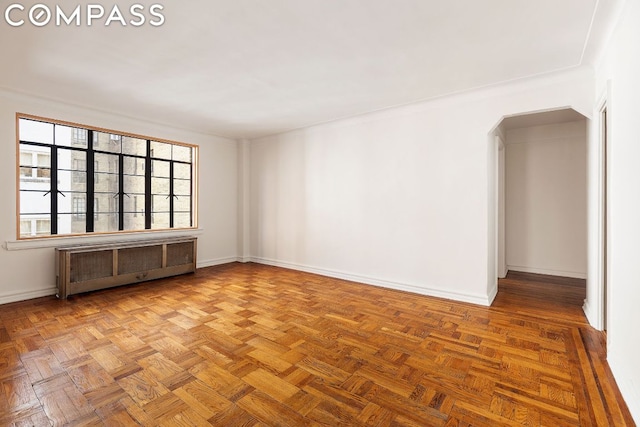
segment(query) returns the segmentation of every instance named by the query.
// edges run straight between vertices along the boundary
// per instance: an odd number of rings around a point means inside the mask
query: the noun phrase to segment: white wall
[[[592,111],[592,72],[581,69],[573,71],[367,115],[251,141],[251,250],[253,260],[427,294],[484,304],[490,303],[496,293],[497,221],[497,155],[494,137],[489,134],[504,115],[572,106],[579,111]]]
[[[581,278],[587,277],[587,147],[586,120],[572,122],[507,130],[506,137],[506,246],[507,265],[509,270]]]
[[[610,96],[607,100],[610,132],[609,143],[610,154],[609,187],[609,315],[607,324],[608,360],[617,382],[636,422],[640,422],[640,331],[640,284],[640,119],[640,57],[637,44],[640,39],[640,1],[627,1],[617,28],[603,60],[596,70],[596,89],[597,99],[606,94],[610,84]],[[585,308],[592,323],[598,323],[601,312],[599,282],[602,271],[598,262],[599,234],[598,184],[600,177],[598,173],[600,158],[597,141],[599,133],[598,123],[594,122],[590,134],[590,171],[592,186],[590,193],[590,277]]]
[[[0,213],[0,241],[4,244],[16,240],[16,144],[15,113],[19,112],[160,138],[196,144],[200,146],[200,170],[199,225],[204,231],[198,235],[198,262],[199,266],[235,261],[237,257],[237,150],[235,141],[191,132],[111,114],[84,109],[7,92],[0,92],[0,182],[0,195],[2,202]],[[1,248],[0,256],[0,303],[22,300],[55,293],[54,248],[16,250]],[[55,239],[61,246],[66,239]],[[122,234],[118,240],[125,239]]]

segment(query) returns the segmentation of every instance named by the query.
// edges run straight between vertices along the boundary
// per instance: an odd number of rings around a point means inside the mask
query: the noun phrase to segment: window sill
[[[65,246],[122,242],[130,242],[141,241],[158,238],[189,236],[204,234],[204,230],[200,228],[184,229],[172,230],[152,231],[128,233],[93,235],[86,235],[63,237],[54,237],[39,239],[28,239],[22,240],[6,241],[3,246],[5,250],[12,251],[48,248],[53,248]]]

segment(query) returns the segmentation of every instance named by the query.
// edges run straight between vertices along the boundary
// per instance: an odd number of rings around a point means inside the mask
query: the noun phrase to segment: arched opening
[[[550,296],[542,293],[553,291],[559,305],[570,299],[577,315],[582,315],[582,303],[586,295],[586,282],[588,267],[587,238],[587,207],[588,175],[587,166],[589,121],[585,116],[571,108],[565,108],[503,117],[490,134],[491,151],[490,193],[493,205],[489,207],[491,216],[496,222],[490,226],[490,240],[495,258],[489,266],[490,277],[500,290],[519,285],[517,292],[541,298],[540,303]],[[557,289],[545,285],[558,285]]]

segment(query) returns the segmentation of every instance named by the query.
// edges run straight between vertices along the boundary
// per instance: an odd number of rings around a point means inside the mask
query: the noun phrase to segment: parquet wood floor
[[[493,307],[487,308],[389,290],[273,267],[238,263],[198,270],[197,274],[74,296],[65,302],[51,297],[0,306],[0,426],[78,425],[83,426],[522,426],[634,426],[605,361],[603,336],[589,328],[580,309],[584,295],[584,283],[527,275],[511,275],[500,283],[500,292]]]

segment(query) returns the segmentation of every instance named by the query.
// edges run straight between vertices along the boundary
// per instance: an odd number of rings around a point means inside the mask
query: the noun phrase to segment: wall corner
[[[250,141],[246,139],[237,140],[238,157],[238,222],[237,236],[238,258],[242,262],[247,262],[251,259],[250,240]]]

